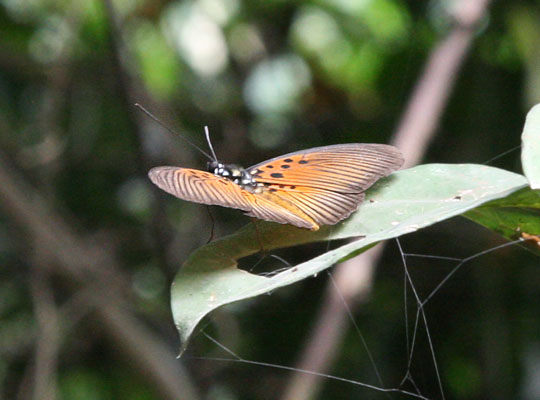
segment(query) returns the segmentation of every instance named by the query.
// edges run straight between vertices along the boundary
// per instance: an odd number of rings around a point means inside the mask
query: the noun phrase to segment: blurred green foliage
[[[28,183],[75,234],[113,255],[128,286],[122,293],[130,312],[175,352],[178,344],[169,306],[169,283],[188,254],[206,242],[214,223],[217,237],[234,231],[249,221],[237,211],[213,208],[211,220],[203,206],[181,202],[157,192],[145,177],[149,167],[165,164],[204,168],[204,157],[137,111],[133,105],[137,101],[204,149],[203,126],[209,125],[217,155],[224,161],[250,165],[286,152],[319,145],[350,142],[388,142],[430,52],[453,26],[449,13],[456,1],[356,0],[257,1],[239,0],[154,1],[144,0],[0,0],[0,155],[19,182]],[[447,398],[534,399],[539,397],[540,280],[538,258],[515,245],[467,263],[429,304],[428,317]],[[45,251],[3,201],[0,218],[0,398],[27,398],[33,383],[35,355],[44,326],[39,319],[42,292],[30,283],[43,273],[59,318],[59,342],[52,376],[62,399],[157,399],[162,395],[135,367],[140,361],[123,358],[118,350],[122,345],[105,335],[92,310],[77,306],[85,291],[56,270]],[[527,109],[540,101],[540,0],[494,1],[482,22],[424,161],[481,163],[517,145]],[[246,359],[294,365],[314,320],[327,278],[321,276],[262,298],[225,308],[208,328],[212,335]],[[386,383],[396,386],[406,368],[401,257],[391,242],[379,269],[370,298],[354,314]],[[289,375],[267,368],[195,359],[181,359],[204,399],[277,398]],[[405,252],[465,257],[501,243],[501,238],[464,219],[458,218],[401,238]],[[351,330],[346,337],[331,374],[370,383],[376,380],[357,334]],[[428,293],[454,265],[442,260],[413,259],[409,267],[420,292]],[[439,397],[426,338],[422,336],[412,372],[426,396]],[[319,399],[380,398],[384,395],[344,383],[324,379]],[[293,264],[325,250],[325,246],[312,245],[279,254]],[[194,340],[191,356],[222,355],[202,334]],[[520,172],[518,151],[493,162],[498,167]]]

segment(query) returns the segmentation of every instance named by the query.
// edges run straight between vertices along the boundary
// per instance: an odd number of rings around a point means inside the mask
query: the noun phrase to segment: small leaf
[[[366,199],[357,212],[344,222],[312,232],[295,227],[263,222],[256,223],[266,250],[309,242],[355,237],[361,238],[312,259],[271,277],[258,276],[236,268],[238,259],[258,252],[260,247],[256,232],[252,224],[231,235],[215,241],[196,250],[183,265],[172,285],[172,309],[175,322],[181,337],[183,351],[195,327],[205,315],[216,308],[226,304],[262,294],[315,275],[332,265],[354,254],[358,254],[380,241],[406,234],[443,220],[463,213],[489,201],[506,196],[528,184],[523,176],[491,167],[476,165],[453,165],[431,164],[400,171],[380,181],[366,193]]]
[[[522,135],[522,142],[523,146],[522,153],[522,163],[524,172],[532,189],[540,189],[540,103],[531,109],[527,116],[525,126]]]
[[[525,239],[530,239],[531,236],[536,236],[540,235],[540,192],[532,190],[529,188],[525,188],[503,199],[493,201],[465,213],[464,216],[500,234],[510,240]],[[527,248],[540,256],[540,248],[539,243],[532,240],[527,240],[522,244]]]

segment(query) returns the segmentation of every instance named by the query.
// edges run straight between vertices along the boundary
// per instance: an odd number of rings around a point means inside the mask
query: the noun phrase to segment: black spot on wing
[[[272,173],[270,176],[274,178],[283,178],[283,174],[281,173]]]

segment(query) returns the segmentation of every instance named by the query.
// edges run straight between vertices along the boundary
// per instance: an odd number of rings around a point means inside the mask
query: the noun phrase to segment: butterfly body
[[[246,169],[234,164],[225,164],[215,161],[208,163],[208,172],[178,167],[159,167],[151,169],[149,176],[153,183],[162,189],[181,199],[211,205],[218,205],[239,209],[250,216],[270,221],[316,230],[322,225],[332,225],[342,220],[355,211],[364,198],[364,191],[380,178],[399,168],[403,162],[403,158],[399,150],[392,146],[379,144],[342,144],[308,149],[288,154],[268,160]]]
[[[252,191],[257,187],[257,183],[252,176],[247,170],[242,167],[235,164],[224,164],[217,161],[212,161],[207,164],[207,171],[213,173],[214,175],[222,177],[229,180],[247,190]]]

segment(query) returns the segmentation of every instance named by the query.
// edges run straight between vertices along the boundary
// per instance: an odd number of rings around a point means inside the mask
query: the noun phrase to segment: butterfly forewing
[[[154,168],[149,173],[149,177],[153,183],[161,189],[181,199],[208,205],[219,205],[242,210],[250,216],[265,220],[281,223],[286,223],[305,228],[314,229],[313,221],[307,220],[296,214],[261,196],[257,196],[229,180],[204,171],[185,168],[163,166]]]
[[[159,167],[151,169],[148,176],[154,184],[163,190],[181,199],[194,202],[210,205],[218,205],[240,209],[246,211],[251,209],[250,205],[243,195],[243,191],[241,187],[228,180],[210,173],[203,171],[185,168],[171,167]]]
[[[320,147],[292,153],[263,162],[248,169],[258,182],[297,186],[304,186],[346,193],[359,193],[365,190],[379,178],[387,175],[401,166],[403,162],[403,158],[399,150],[392,146],[380,144],[343,144],[337,145]]]

